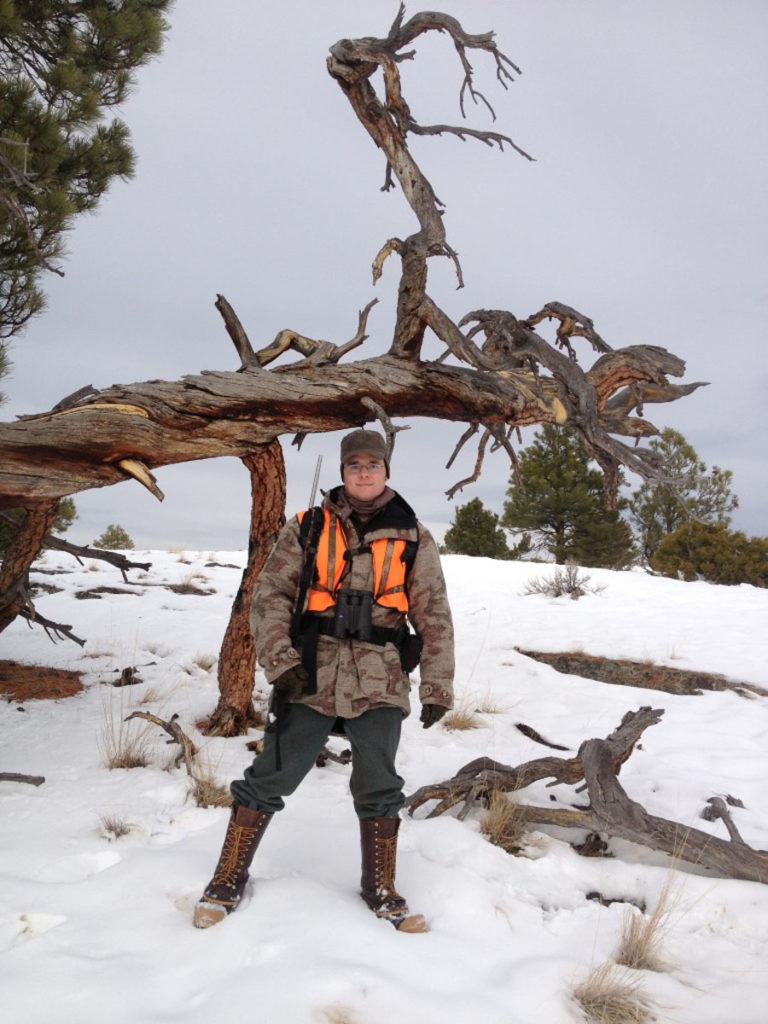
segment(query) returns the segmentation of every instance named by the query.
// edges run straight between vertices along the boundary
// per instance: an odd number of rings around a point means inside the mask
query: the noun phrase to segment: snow
[[[0,770],[46,775],[41,787],[0,782],[0,964],[4,1020],[11,1024],[257,1020],[275,1024],[570,1024],[584,1017],[569,995],[574,984],[615,953],[628,905],[601,906],[585,896],[593,891],[654,906],[668,886],[671,906],[663,937],[666,972],[636,972],[660,1020],[684,1024],[762,1024],[767,1016],[768,886],[724,880],[625,842],[611,842],[612,858],[581,858],[556,828],[532,833],[525,857],[512,857],[488,842],[480,831],[480,812],[427,819],[428,806],[402,822],[397,886],[430,923],[429,934],[404,936],[374,917],[359,898],[359,837],[348,789],[349,768],[335,763],[314,770],[271,825],[258,852],[244,904],[226,922],[203,932],[191,927],[191,911],[216,862],[229,812],[195,806],[184,768],[168,768],[175,751],[160,728],[138,721],[151,755],[149,767],[108,771],[102,760],[106,729],[138,708],[169,718],[175,712],[222,783],[249,764],[246,738],[206,739],[194,724],[213,709],[217,695],[215,661],[241,571],[244,552],[132,552],[152,569],[130,572],[132,593],[75,601],[75,594],[99,586],[124,586],[116,569],[48,552],[32,578],[64,589],[37,599],[46,617],[71,623],[88,644],[57,643],[19,621],[3,634],[0,657],[84,671],[86,688],[72,699],[0,704],[3,749]],[[622,785],[650,811],[726,838],[722,822],[709,823],[698,817],[709,796],[731,794],[745,803],[732,814],[746,842],[768,849],[768,700],[725,691],[685,697],[565,676],[515,650],[580,651],[721,673],[733,680],[766,686],[768,591],[653,578],[640,571],[588,570],[595,591],[577,601],[524,594],[526,581],[551,575],[553,566],[448,556],[444,562],[457,629],[457,699],[460,706],[485,708],[475,731],[422,730],[416,713],[406,720],[398,763],[408,791],[446,778],[480,754],[514,764],[550,753],[514,728],[521,721],[574,751],[583,739],[610,733],[626,711],[648,704],[666,711],[622,769]],[[579,801],[572,788],[541,783],[524,790],[524,799],[565,807]],[[143,682],[120,690],[109,685],[127,665],[136,665]],[[204,596],[176,594],[161,584],[191,582],[216,592]],[[129,834],[114,839],[103,831],[106,815],[130,824]],[[256,691],[267,691],[259,672]]]

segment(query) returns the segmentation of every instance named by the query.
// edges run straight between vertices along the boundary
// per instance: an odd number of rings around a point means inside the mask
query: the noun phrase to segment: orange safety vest
[[[315,578],[310,586],[306,611],[321,612],[335,605],[336,599],[347,565],[344,554],[347,549],[347,541],[339,519],[327,509],[323,509],[324,523],[317,550]],[[408,601],[405,586],[406,564],[403,560],[407,541],[400,539],[382,537],[372,541],[369,546],[373,562],[374,585],[373,598],[375,603],[398,611],[404,614],[408,613]],[[300,524],[306,512],[302,512],[297,516]],[[332,530],[331,518],[335,526]]]

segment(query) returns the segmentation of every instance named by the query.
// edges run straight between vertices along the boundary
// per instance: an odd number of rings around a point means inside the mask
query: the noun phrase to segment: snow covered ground
[[[359,834],[347,789],[349,768],[334,763],[313,771],[271,826],[258,852],[246,901],[236,914],[208,932],[193,929],[190,912],[218,857],[228,811],[195,806],[184,769],[168,769],[174,751],[161,730],[148,724],[149,767],[107,771],[102,756],[106,726],[138,708],[181,720],[222,782],[250,761],[244,738],[206,739],[194,726],[216,703],[216,658],[244,553],[152,552],[149,573],[131,572],[130,594],[75,601],[78,591],[123,584],[117,570],[48,552],[35,579],[64,589],[38,599],[41,612],[89,639],[84,649],[16,623],[0,638],[0,657],[85,671],[86,690],[68,700],[0,703],[1,770],[45,775],[43,786],[0,783],[0,971],[3,1019],[7,1024],[256,1021],[272,1024],[565,1024],[584,1020],[569,992],[591,969],[614,955],[628,907],[586,900],[588,891],[643,902],[651,912],[666,885],[672,889],[663,947],[667,971],[637,973],[658,1020],[684,1024],[765,1024],[768,1014],[768,886],[671,869],[664,858],[626,843],[612,843],[613,859],[583,859],[554,831],[534,833],[527,856],[513,857],[489,843],[480,831],[480,815],[405,818],[401,832],[398,887],[431,924],[428,935],[402,935],[370,914],[359,897]],[[746,842],[768,850],[768,700],[719,691],[684,697],[567,677],[513,649],[576,650],[722,673],[732,679],[768,686],[768,591],[651,578],[641,572],[590,571],[591,582],[605,588],[578,601],[523,595],[526,579],[551,575],[553,566],[445,557],[458,641],[457,695],[461,706],[484,708],[479,729],[461,732],[420,728],[417,713],[406,720],[399,762],[408,790],[446,778],[483,753],[513,765],[550,752],[514,729],[521,721],[574,750],[583,739],[610,733],[626,711],[647,704],[666,709],[661,723],[648,730],[621,773],[622,784],[649,811],[725,837],[724,826],[698,817],[709,796],[730,794],[744,801],[734,818]],[[574,802],[573,788],[538,784],[523,792],[526,801]],[[120,690],[108,685],[127,665],[137,665],[143,683]],[[159,584],[191,582],[216,592],[203,596],[177,594]],[[131,826],[118,840],[105,835],[103,818],[112,816]]]

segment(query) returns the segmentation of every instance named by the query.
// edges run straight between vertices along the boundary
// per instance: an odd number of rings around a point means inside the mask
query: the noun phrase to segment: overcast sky
[[[768,451],[763,424],[768,372],[762,328],[768,318],[766,292],[768,4],[761,0],[448,0],[437,8],[458,17],[468,32],[496,31],[498,44],[524,72],[507,93],[497,84],[491,59],[475,54],[476,82],[495,106],[498,128],[536,158],[536,163],[455,138],[413,139],[413,153],[446,206],[447,239],[461,256],[466,288],[457,292],[449,261],[430,261],[430,292],[456,320],[477,307],[505,308],[522,317],[557,299],[583,311],[613,348],[644,343],[664,346],[687,361],[686,381],[709,380],[711,385],[676,403],[646,409],[652,422],[680,430],[708,464],[731,469],[741,504],[733,524],[751,534],[768,535]],[[234,305],[256,348],[284,328],[341,343],[355,334],[358,310],[378,296],[361,357],[386,351],[390,341],[399,268],[392,259],[374,290],[370,262],[386,238],[414,231],[415,221],[400,191],[381,193],[385,163],[324,67],[328,48],[341,37],[386,34],[398,5],[389,0],[283,0],[278,4],[240,0],[177,0],[163,56],[139,73],[137,89],[123,110],[139,161],[134,181],[115,184],[95,214],[78,221],[70,237],[65,279],[47,277],[48,309],[15,345],[3,418],[44,410],[78,388],[194,374],[203,369],[236,369],[239,363],[213,303],[220,292]],[[68,536],[89,543],[110,521],[124,525],[139,547],[242,548],[247,542],[250,482],[238,459],[160,469],[163,505],[134,482],[76,495],[80,518]],[[392,481],[427,523],[448,525],[455,511],[443,491],[473,469],[475,448],[449,471],[442,469],[464,427],[416,420],[396,448]],[[406,96],[418,121],[457,123],[461,68],[449,39],[436,34],[417,42],[417,60],[401,66]],[[289,513],[306,505],[317,456],[324,454],[321,488],[338,483],[338,434],[310,437],[298,454],[286,438]],[[458,505],[476,496],[500,513],[509,476],[507,455],[488,455],[482,480],[456,497]],[[468,108],[470,127],[492,127],[485,108]],[[578,340],[581,365],[589,366],[595,356]]]

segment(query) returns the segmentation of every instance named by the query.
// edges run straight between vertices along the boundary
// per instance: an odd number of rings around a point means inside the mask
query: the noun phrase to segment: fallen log
[[[450,780],[422,787],[406,799],[409,814],[433,799],[439,801],[427,817],[435,817],[460,804],[459,818],[465,817],[478,802],[487,802],[494,790],[508,793],[520,790],[539,780],[551,778],[550,786],[558,784],[575,785],[583,780],[589,797],[589,805],[577,808],[558,808],[519,804],[516,810],[527,823],[581,829],[622,839],[672,856],[674,860],[698,864],[720,877],[768,883],[768,851],[755,850],[745,843],[736,829],[722,800],[715,798],[709,801],[706,817],[723,819],[731,839],[725,840],[687,825],[649,814],[642,805],[631,799],[618,781],[620,767],[630,755],[644,730],[660,720],[664,710],[646,706],[625,715],[617,729],[604,739],[591,739],[582,743],[575,758],[544,757],[512,767],[486,757],[477,759],[464,766]]]
[[[35,786],[39,786],[45,782],[45,777],[11,772],[0,772],[0,782],[5,781],[24,783]]]

